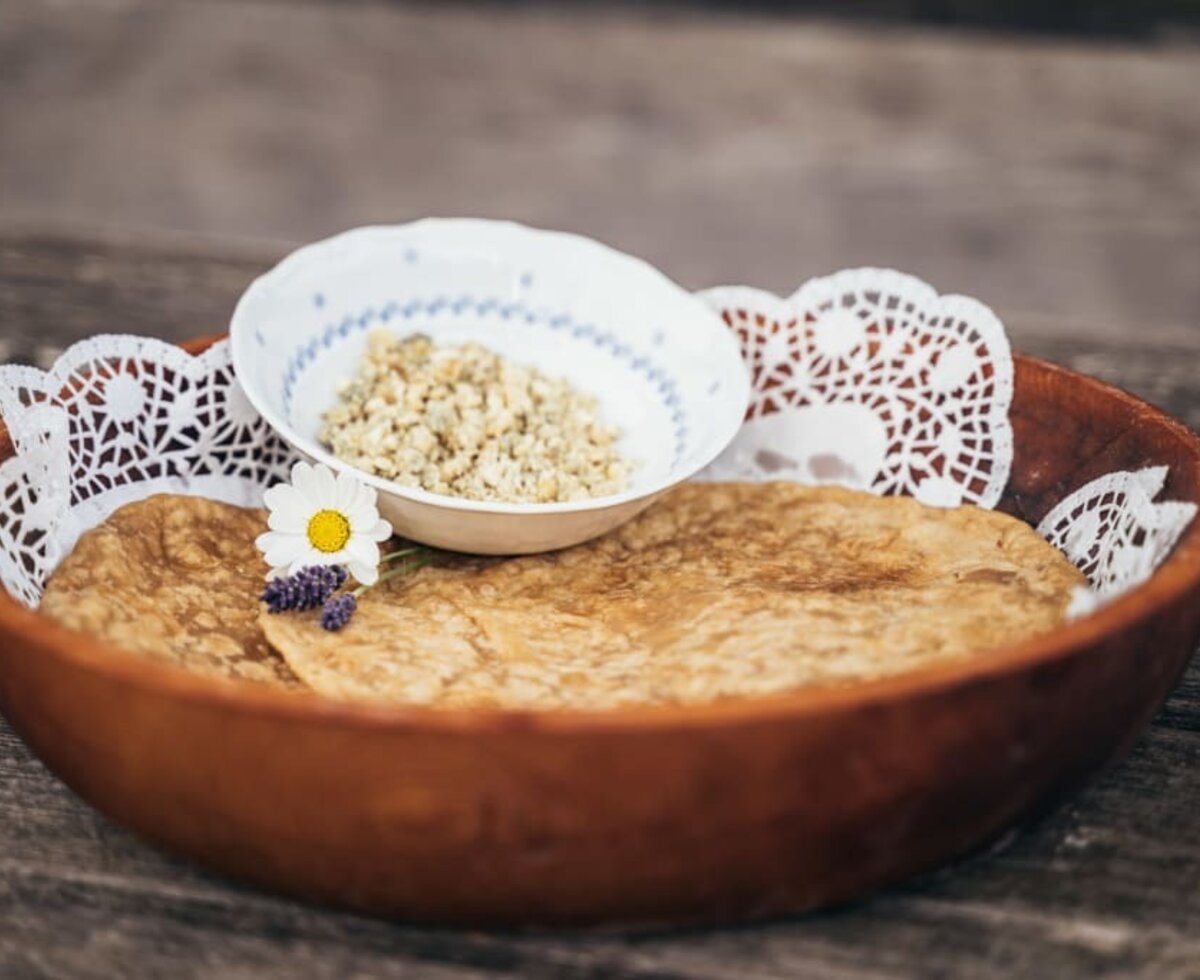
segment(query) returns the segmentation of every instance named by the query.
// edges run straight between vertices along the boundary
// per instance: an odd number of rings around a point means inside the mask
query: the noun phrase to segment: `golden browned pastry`
[[[315,613],[261,614],[261,627],[298,676],[313,688],[328,695],[459,706],[600,707],[636,703],[697,702],[879,677],[1004,646],[1060,624],[1074,587],[1085,583],[1081,574],[1030,527],[1007,515],[975,508],[933,509],[906,498],[883,498],[839,488],[773,484],[688,484],[677,488],[635,520],[601,539],[557,553],[501,561],[451,557],[366,593],[349,625],[339,632],[323,631]]]
[[[266,525],[265,511],[249,510],[191,496],[159,495],[118,508],[103,524],[85,534],[52,575],[42,598],[41,611],[67,626],[89,632],[129,650],[206,674],[299,688],[295,675],[267,644],[256,622],[265,567],[253,541]]]

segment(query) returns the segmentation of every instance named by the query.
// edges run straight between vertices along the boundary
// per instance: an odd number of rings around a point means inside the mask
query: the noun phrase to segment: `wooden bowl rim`
[[[1025,669],[1050,666],[1163,609],[1200,585],[1200,519],[1189,527],[1166,562],[1144,583],[1087,616],[1038,637],[964,660],[842,686],[813,685],[797,691],[696,705],[644,705],[595,710],[567,709],[454,709],[333,699],[310,691],[291,691],[191,673],[181,668],[158,663],[62,625],[20,604],[0,588],[0,629],[39,648],[37,655],[51,654],[77,668],[104,675],[105,679],[201,707],[257,715],[287,724],[319,723],[361,729],[476,735],[507,731],[562,734],[615,734],[750,725],[805,718],[930,696]],[[1015,359],[1061,377],[1065,383],[1088,386],[1097,394],[1115,401],[1178,438],[1200,469],[1200,436],[1158,408],[1125,391],[1069,369],[1027,355],[1015,354]],[[212,335],[180,345],[195,355],[225,335]],[[7,442],[7,431],[0,422],[0,441]]]

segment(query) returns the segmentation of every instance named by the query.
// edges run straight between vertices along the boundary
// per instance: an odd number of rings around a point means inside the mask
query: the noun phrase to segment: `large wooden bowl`
[[[1147,723],[1185,666],[1200,631],[1200,526],[1193,526],[1151,581],[1096,613],[1039,639],[961,663],[854,686],[702,707],[627,709],[595,714],[382,708],[238,686],[151,664],[30,612],[0,593],[0,698],[5,714],[49,767],[101,811],[165,848],[225,873],[293,894],[397,917],[450,923],[503,924],[714,920],[799,910],[848,899],[978,847],[1121,752]],[[1004,509],[1034,522],[1065,494],[1105,471],[1160,463],[1171,467],[1165,497],[1200,502],[1200,440],[1181,424],[1133,397],[1065,369],[1018,357],[1013,415],[1017,457]],[[0,459],[12,451],[0,434]]]

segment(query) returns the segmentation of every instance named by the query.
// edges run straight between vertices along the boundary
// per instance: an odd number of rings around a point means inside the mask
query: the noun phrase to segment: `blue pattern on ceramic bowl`
[[[748,379],[735,337],[709,308],[646,263],[579,236],[531,229],[511,223],[463,219],[431,219],[407,225],[359,229],[299,250],[253,284],[239,303],[230,326],[234,364],[248,397],[267,420],[300,451],[337,469],[351,469],[325,451],[316,438],[322,414],[335,403],[337,382],[354,375],[369,331],[379,326],[401,335],[424,332],[441,345],[476,341],[509,358],[562,377],[597,398],[606,421],[621,429],[620,451],[636,465],[629,489],[621,494],[570,503],[528,504],[475,501],[439,495],[359,473],[381,491],[381,508],[402,534],[432,544],[474,552],[518,553],[562,547],[604,532],[637,513],[661,492],[697,472],[723,449],[740,426],[749,394]]]

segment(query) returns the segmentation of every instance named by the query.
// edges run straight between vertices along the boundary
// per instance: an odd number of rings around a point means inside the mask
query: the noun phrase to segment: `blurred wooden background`
[[[6,240],[68,236],[193,248],[200,242],[268,262],[295,244],[355,225],[443,213],[499,216],[591,234],[646,257],[690,287],[740,281],[786,292],[810,275],[858,264],[889,264],[921,275],[943,290],[969,292],[993,304],[1004,318],[1065,334],[1162,338],[1189,335],[1200,323],[1200,49],[1186,43],[1100,41],[835,23],[710,7],[616,5],[428,5],[230,0],[186,4],[149,0],[0,0],[0,233]],[[163,325],[164,332],[221,330],[219,321]],[[7,356],[30,354],[10,336]]]

